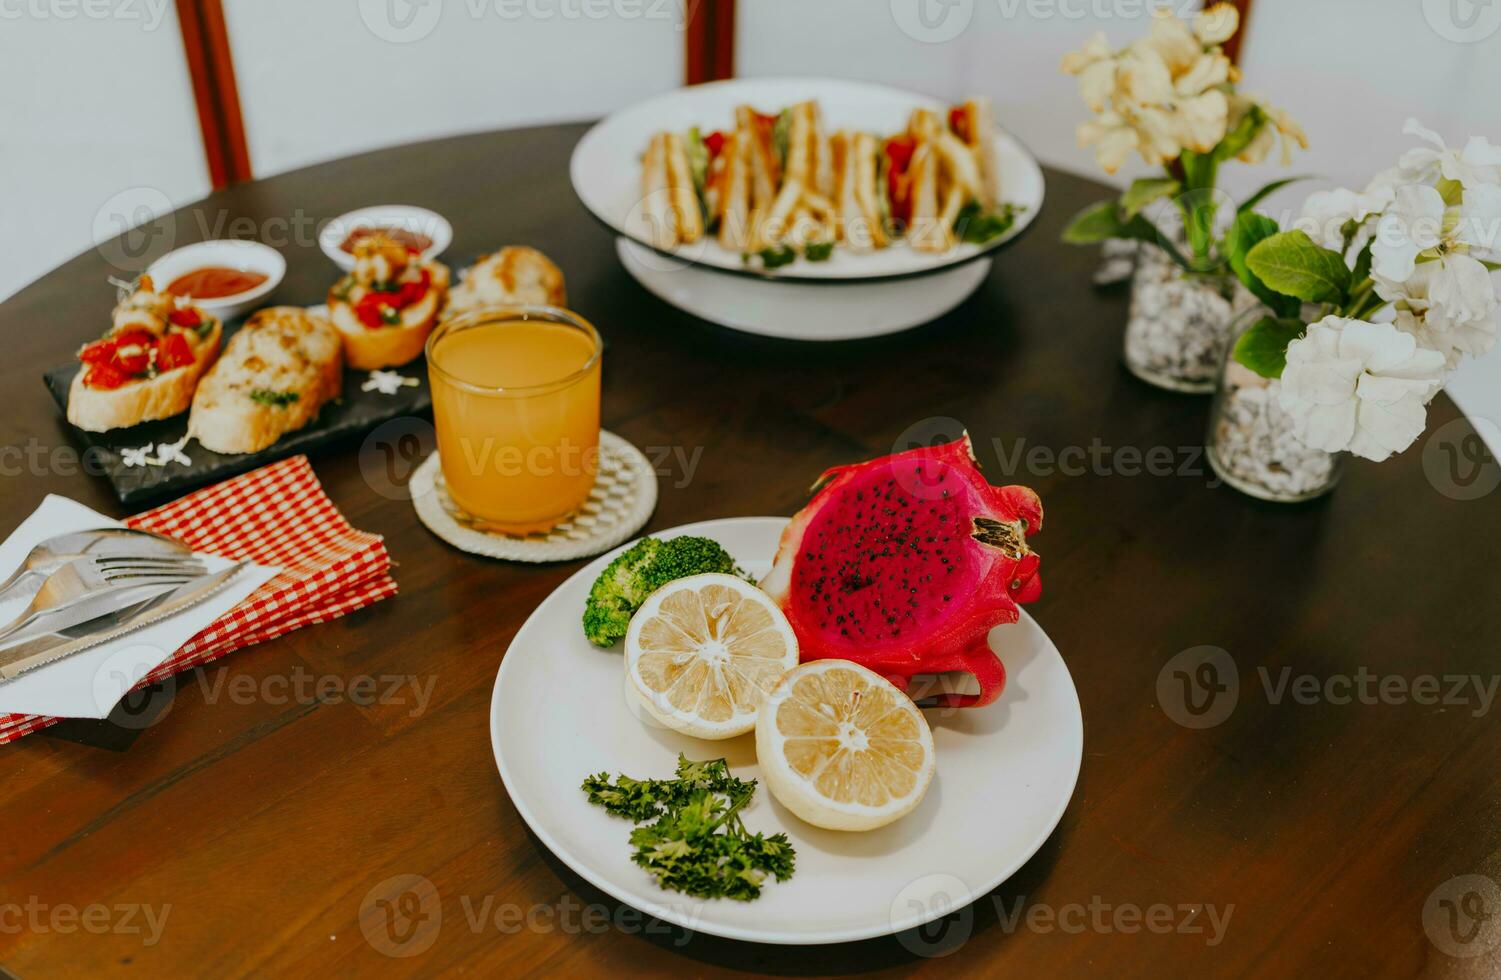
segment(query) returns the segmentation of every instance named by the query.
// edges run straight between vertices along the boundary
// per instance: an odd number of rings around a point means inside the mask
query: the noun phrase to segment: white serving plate
[[[853,284],[834,289],[810,289],[803,283],[785,283],[725,275],[709,268],[664,266],[671,260],[623,236],[616,240],[616,250],[626,271],[655,296],[687,313],[732,329],[765,336],[806,341],[844,341],[891,334],[928,323],[953,309],[978,289],[990,272],[993,260],[986,258],[929,274],[918,281],[902,279]]]
[[[1030,616],[991,632],[991,644],[1004,660],[1009,680],[1000,700],[984,708],[926,713],[934,732],[938,774],[918,809],[885,829],[856,834],[819,830],[797,819],[760,786],[744,820],[751,831],[787,833],[797,851],[795,875],[785,883],[769,882],[757,901],[701,900],[661,889],[630,860],[629,823],[589,804],[579,787],[585,776],[602,771],[641,777],[671,777],[679,751],[698,759],[726,757],[737,777],[758,777],[753,734],[721,742],[700,741],[645,722],[624,698],[622,652],[592,647],[583,636],[580,620],[589,586],[618,550],[597,559],[571,577],[540,605],[514,638],[501,664],[492,700],[490,727],[496,761],[510,798],[537,837],[576,873],[620,901],[691,931],[741,940],[783,944],[816,944],[858,940],[910,929],[959,909],[995,888],[1034,854],[1056,827],[1072,795],[1082,756],[1082,717],[1072,679],[1056,647]],[[684,526],[655,535],[699,534],[719,540],[752,574],[767,573],[786,518],[735,518]]]
[[[652,133],[665,129],[683,132],[695,125],[705,132],[731,125],[734,106],[747,102],[768,113],[811,98],[819,101],[826,128],[858,128],[888,135],[904,129],[912,109],[923,107],[944,111],[948,106],[930,98],[893,88],[834,79],[735,79],[675,90],[618,111],[591,128],[575,148],[569,168],[573,187],[585,206],[609,228],[647,248],[654,248],[640,229],[640,158]],[[1020,142],[998,127],[996,141],[1002,200],[1022,206],[1009,232],[983,245],[963,243],[944,253],[915,252],[901,241],[885,249],[860,254],[839,246],[828,261],[816,263],[800,260],[770,271],[746,265],[738,252],[723,249],[710,238],[663,253],[680,263],[761,279],[810,283],[853,282],[926,275],[974,260],[1014,242],[1033,222],[1044,204],[1044,178],[1038,162]]]

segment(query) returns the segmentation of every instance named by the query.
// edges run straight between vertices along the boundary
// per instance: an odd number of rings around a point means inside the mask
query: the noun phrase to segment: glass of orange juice
[[[547,531],[564,521],[586,502],[598,474],[602,340],[592,324],[570,311],[544,306],[513,306],[474,311],[440,323],[426,343],[438,448],[447,491],[472,524],[483,530],[520,535]]]

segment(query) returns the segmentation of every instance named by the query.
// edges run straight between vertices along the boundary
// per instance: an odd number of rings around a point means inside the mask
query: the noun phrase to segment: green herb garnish
[[[1005,203],[998,206],[996,211],[985,212],[977,202],[971,201],[961,209],[954,223],[954,231],[961,240],[971,243],[984,244],[1003,234],[1013,226],[1017,209],[1016,205]]]
[[[630,834],[634,862],[646,869],[661,887],[704,898],[729,898],[746,902],[758,897],[767,874],[782,882],[792,877],[796,855],[786,835],[749,834],[738,814],[754,795],[757,781],[733,778],[724,759],[696,762],[680,755],[674,780],[637,780],[620,774],[613,782],[605,772],[585,778],[582,787],[590,802],[640,825]]]
[[[804,251],[804,257],[811,262],[820,262],[828,260],[832,255],[835,243],[831,241],[825,242],[811,242],[806,245]]]
[[[764,249],[757,253],[762,261],[764,268],[771,269],[790,264],[796,260],[797,254],[792,248],[783,246],[778,247],[774,246]]]
[[[298,401],[300,397],[300,393],[293,391],[279,391],[268,389],[253,389],[248,394],[249,398],[256,403],[272,407],[284,408]]]
[[[337,299],[343,301],[348,299],[355,283],[352,275],[346,275],[335,284],[331,291],[332,295]]]
[[[203,317],[194,329],[200,339],[206,339],[209,335],[217,322],[214,318],[208,317]]]
[[[382,306],[380,310],[380,316],[383,323],[387,325],[396,325],[400,323],[402,318],[400,311],[388,306]]]

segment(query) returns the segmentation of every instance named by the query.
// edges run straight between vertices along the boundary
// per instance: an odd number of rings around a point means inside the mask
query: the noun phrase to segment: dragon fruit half
[[[915,449],[856,465],[831,469],[814,485],[814,497],[783,532],[774,567],[761,586],[780,604],[798,636],[802,661],[842,658],[870,667],[906,690],[913,676],[965,671],[978,680],[980,694],[945,693],[935,698],[938,704],[961,707],[991,704],[1004,689],[1005,670],[986,642],[991,627],[1018,620],[1018,603],[1033,601],[1040,593],[1039,560],[1025,540],[1042,527],[1042,509],[1036,493],[1023,486],[993,487],[980,472],[967,435],[950,444]]]

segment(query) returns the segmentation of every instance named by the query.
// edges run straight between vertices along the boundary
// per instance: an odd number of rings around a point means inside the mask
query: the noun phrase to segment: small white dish
[[[818,100],[825,126],[891,134],[904,130],[913,109],[923,107],[945,112],[946,105],[927,96],[883,86],[828,78],[758,78],[728,80],[677,89],[619,110],[591,128],[579,141],[569,162],[572,187],[586,208],[613,232],[651,249],[642,221],[640,158],[652,134],[662,130],[685,131],[694,126],[706,131],[730,126],[738,104],[750,104],[764,111],[775,111],[804,100]],[[820,283],[881,280],[927,275],[980,259],[1016,241],[1033,223],[1043,207],[1046,185],[1040,165],[1022,142],[1003,130],[1004,119],[998,119],[995,143],[1002,201],[1019,206],[1012,228],[986,244],[962,243],[944,253],[917,252],[901,240],[887,248],[862,254],[839,246],[827,262],[797,261],[770,271],[745,263],[740,253],[725,249],[710,238],[662,252],[664,260],[761,281]]]
[[[376,205],[355,210],[333,219],[324,226],[319,235],[319,247],[333,262],[346,272],[353,270],[354,256],[340,248],[351,232],[363,227],[393,227],[426,236],[432,243],[422,254],[423,259],[432,259],[442,254],[452,242],[452,226],[443,216],[424,208],[405,205]]]
[[[254,309],[261,299],[277,287],[285,276],[286,264],[284,257],[276,250],[259,242],[244,240],[216,240],[196,243],[179,248],[158,259],[147,270],[157,288],[164,289],[181,276],[199,269],[221,267],[264,275],[266,280],[254,288],[229,296],[210,299],[194,299],[194,304],[210,314],[223,320],[234,319]]]
[[[643,777],[671,777],[679,751],[695,759],[727,758],[736,777],[758,778],[753,735],[709,743],[648,724],[626,703],[621,651],[595,648],[584,637],[579,618],[592,583],[618,549],[580,569],[541,603],[513,639],[501,663],[492,699],[490,726],[494,754],[509,797],[538,839],[575,872],[619,901],[692,931],[746,941],[785,944],[820,944],[864,939],[911,929],[977,901],[1020,868],[1052,834],[1072,797],[1082,758],[1082,716],[1072,678],[1056,647],[1030,615],[990,633],[990,645],[1004,660],[1009,681],[998,701],[983,708],[925,712],[936,740],[937,776],[919,808],[892,825],[865,833],[827,832],[800,821],[771,797],[763,780],[744,816],[752,832],[786,832],[796,850],[796,873],[788,882],[768,883],[757,901],[703,900],[663,890],[631,859],[630,824],[588,803],[579,785],[586,776],[603,771]],[[752,574],[768,572],[786,518],[719,519],[655,533],[659,538],[695,533],[716,539]]]
[[[782,283],[731,276],[693,266],[672,267],[663,256],[623,236],[616,240],[617,253],[626,271],[645,288],[670,305],[720,326],[758,335],[804,341],[844,341],[896,333],[931,322],[959,305],[980,287],[992,269],[992,259],[984,258],[916,279],[840,284],[837,288],[811,289],[802,283]]]

